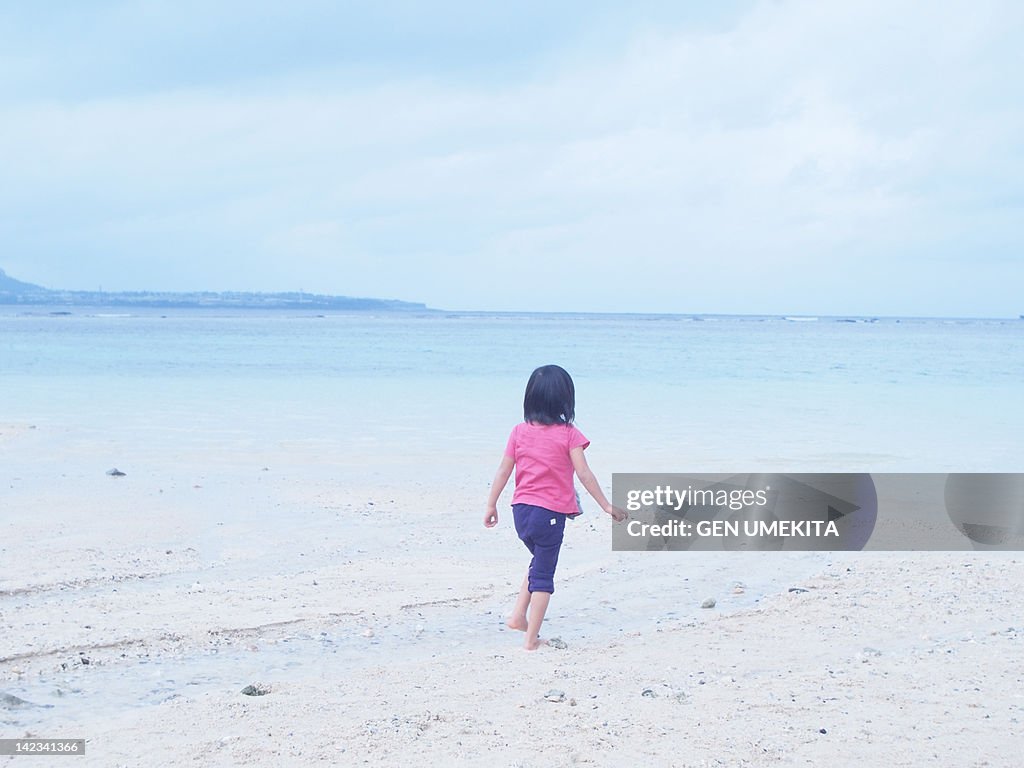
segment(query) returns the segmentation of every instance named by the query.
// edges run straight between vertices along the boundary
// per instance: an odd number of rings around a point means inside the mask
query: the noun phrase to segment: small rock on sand
[[[51,708],[53,705],[38,705],[7,693],[0,693],[0,709],[12,710],[34,708],[40,707],[45,708]]]
[[[106,474],[113,477],[122,477],[127,475],[123,472],[122,471],[115,467],[107,471]]]
[[[544,696],[545,700],[556,703],[560,703],[565,701],[566,696],[564,692],[556,689],[551,689]]]
[[[257,682],[246,686],[241,691],[241,693],[248,696],[261,696],[269,694],[271,690],[270,686],[262,683]]]
[[[550,648],[551,647],[560,650],[564,650],[568,647],[566,643],[560,637],[556,637],[546,641]]]
[[[716,607],[716,599],[712,597],[708,597],[701,604],[701,608],[708,609]]]

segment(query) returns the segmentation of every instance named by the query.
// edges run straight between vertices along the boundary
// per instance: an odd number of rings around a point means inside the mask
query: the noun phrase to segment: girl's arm
[[[626,519],[627,515],[625,511],[612,505],[605,496],[596,478],[590,469],[585,457],[583,446],[578,446],[570,450],[570,457],[577,476],[587,491],[607,514],[611,515],[616,522]]]
[[[498,515],[496,506],[498,499],[503,491],[510,477],[515,464],[514,459],[505,454],[502,459],[493,481],[487,504],[487,509],[484,519],[484,525],[489,528],[494,527],[498,521]]]

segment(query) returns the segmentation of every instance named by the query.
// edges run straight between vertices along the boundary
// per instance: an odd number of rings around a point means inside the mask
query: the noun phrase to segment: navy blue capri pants
[[[554,592],[553,579],[563,538],[566,515],[538,506],[526,504],[514,504],[512,507],[516,531],[518,535],[533,556],[530,564],[528,578],[528,588],[530,592]]]

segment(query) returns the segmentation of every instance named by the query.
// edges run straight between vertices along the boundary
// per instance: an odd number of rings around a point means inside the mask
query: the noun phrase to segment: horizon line
[[[169,311],[235,314],[258,312],[277,314],[284,312],[308,312],[323,316],[339,314],[363,314],[377,312],[394,314],[494,315],[522,315],[620,317],[652,317],[700,319],[707,318],[762,318],[784,320],[795,322],[813,322],[819,320],[863,320],[867,321],[902,320],[1023,321],[1024,315],[1003,316],[927,315],[875,313],[869,314],[832,314],[801,312],[662,312],[565,310],[483,309],[448,309],[429,306],[423,303],[400,299],[380,299],[373,297],[348,297],[329,294],[319,294],[327,297],[402,303],[419,306],[412,309],[340,309],[289,306],[285,307],[268,306],[264,307],[138,306],[107,305],[102,303],[81,305],[51,304],[0,303],[0,308],[9,307],[21,309],[20,314],[43,314],[33,312],[28,308],[60,308],[63,314],[75,314],[72,309],[86,310],[105,309],[122,310],[124,315],[164,313]],[[194,291],[193,293],[244,293],[267,296],[284,293],[301,293],[297,291],[265,292],[249,291]],[[118,291],[108,293],[147,293],[186,294],[191,292],[153,291]]]
[[[193,294],[239,294],[255,296],[269,296],[295,294],[321,298],[387,302],[416,305],[421,308],[400,311],[475,314],[566,315],[671,317],[766,317],[783,319],[794,318],[798,321],[812,321],[819,318],[836,319],[866,319],[975,320],[1013,320],[1024,319],[1024,314],[999,316],[927,315],[874,313],[860,314],[846,313],[834,314],[794,311],[784,313],[770,312],[731,312],[699,311],[675,312],[671,311],[645,312],[628,310],[612,311],[569,310],[477,309],[448,309],[429,306],[426,302],[403,299],[310,292],[302,289],[268,291],[199,289],[193,290],[163,290],[143,289],[104,291],[101,286],[96,290],[84,289],[50,288],[14,278],[0,266],[0,275],[48,293],[57,294],[99,294],[104,295],[159,294],[171,297]],[[249,311],[268,310],[273,311],[302,309],[299,307],[278,307],[226,307],[234,311]],[[140,307],[144,309],[208,309],[203,307]],[[0,301],[0,306],[49,306],[46,304],[5,304]],[[81,306],[101,308],[108,305],[100,304]],[[209,311],[218,309],[210,306]]]

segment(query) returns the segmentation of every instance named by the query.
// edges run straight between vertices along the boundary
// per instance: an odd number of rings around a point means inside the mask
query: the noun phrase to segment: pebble
[[[566,696],[563,691],[555,689],[551,689],[544,696],[545,700],[555,703],[560,703],[565,701]]]
[[[269,694],[271,690],[270,686],[262,683],[257,682],[246,686],[241,691],[241,693],[248,696],[261,696]]]
[[[362,632],[362,636],[367,638],[371,638],[374,637],[374,632],[372,629],[368,628]]]
[[[37,705],[13,695],[4,693],[0,693],[0,708],[7,709],[15,709],[35,707]]]
[[[548,640],[548,646],[560,650],[564,650],[568,647],[566,643],[560,637],[555,637]]]
[[[701,604],[701,608],[708,609],[716,607],[716,599],[712,597],[708,597]]]
[[[106,474],[113,477],[122,477],[127,475],[116,467],[107,471]]]
[[[649,688],[645,688],[641,694],[643,697],[652,698],[658,697],[654,690]]]

